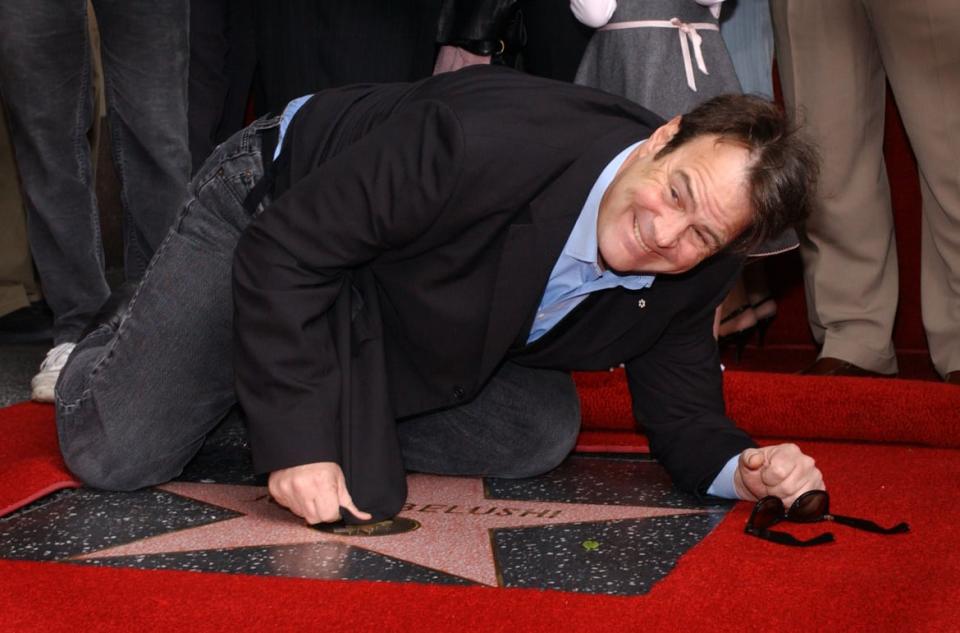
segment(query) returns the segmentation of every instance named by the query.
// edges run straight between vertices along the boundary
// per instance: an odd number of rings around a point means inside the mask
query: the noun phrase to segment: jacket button
[[[453,395],[455,400],[462,400],[465,396],[465,390],[460,386],[456,386],[453,390]]]

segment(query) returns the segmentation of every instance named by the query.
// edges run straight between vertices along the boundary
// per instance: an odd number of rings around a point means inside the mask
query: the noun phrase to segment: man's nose
[[[655,242],[658,247],[664,249],[672,247],[677,244],[681,236],[686,229],[686,220],[680,214],[670,211],[661,214],[654,220],[655,236]]]

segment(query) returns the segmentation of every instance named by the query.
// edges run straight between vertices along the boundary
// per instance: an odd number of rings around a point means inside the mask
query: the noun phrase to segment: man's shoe
[[[868,370],[841,359],[830,357],[821,357],[813,364],[799,373],[806,375],[834,376],[873,377],[882,377],[891,378],[896,376],[896,373],[892,374],[884,374]]]
[[[52,314],[43,302],[38,302],[4,315],[0,319],[0,343],[9,344],[17,344],[43,342],[48,342],[53,340],[52,327],[53,319]]]
[[[54,395],[56,383],[61,371],[75,347],[75,343],[61,343],[50,350],[42,363],[39,371],[31,380],[32,398],[35,402],[48,403],[54,402]]]
[[[960,386],[960,370],[948,373],[947,373],[945,377],[945,382],[949,384]]]

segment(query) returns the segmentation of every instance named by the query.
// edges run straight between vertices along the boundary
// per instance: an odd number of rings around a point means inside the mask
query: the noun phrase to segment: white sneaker
[[[32,397],[33,401],[44,403],[54,403],[55,386],[61,370],[66,363],[76,344],[71,342],[59,344],[50,350],[41,364],[39,372],[31,379]]]

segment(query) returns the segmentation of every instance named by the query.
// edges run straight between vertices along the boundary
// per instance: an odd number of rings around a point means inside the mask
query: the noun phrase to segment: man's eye
[[[679,203],[680,197],[678,192],[676,188],[672,187],[671,186],[670,191],[672,199],[676,202]]]
[[[695,232],[697,238],[701,246],[708,246],[708,241],[705,234],[701,230],[697,229]]]

